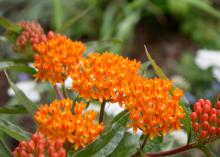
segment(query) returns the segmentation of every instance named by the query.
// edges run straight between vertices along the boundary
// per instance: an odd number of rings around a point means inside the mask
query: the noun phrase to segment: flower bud
[[[202,130],[200,135],[201,135],[202,138],[206,138],[208,136],[208,132],[204,130]]]
[[[194,131],[198,131],[199,130],[199,126],[198,122],[194,122],[192,126]]]
[[[216,134],[216,128],[213,126],[212,125],[209,129],[209,133],[212,137],[213,136]]]
[[[190,118],[192,122],[195,122],[197,118],[197,113],[195,112],[193,112],[190,114]]]
[[[216,122],[217,121],[217,117],[216,114],[212,114],[210,117],[210,121],[212,124]]]
[[[205,122],[202,122],[202,129],[204,130],[208,130],[209,128],[209,123],[207,121],[203,121]]]
[[[215,103],[215,107],[217,110],[220,109],[220,101],[218,101]]]
[[[201,121],[203,122],[204,121],[208,121],[209,119],[209,115],[206,113],[204,113],[201,117]]]
[[[57,151],[58,150],[63,146],[63,143],[61,139],[57,139],[55,143],[55,147]]]

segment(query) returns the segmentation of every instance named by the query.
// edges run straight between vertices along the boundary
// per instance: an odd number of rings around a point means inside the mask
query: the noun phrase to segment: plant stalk
[[[57,85],[52,86],[54,87],[56,93],[60,100],[61,99],[62,101],[63,97],[58,87],[57,86]]]
[[[103,101],[101,104],[100,112],[99,123],[103,122],[104,113],[105,105],[106,101]]]

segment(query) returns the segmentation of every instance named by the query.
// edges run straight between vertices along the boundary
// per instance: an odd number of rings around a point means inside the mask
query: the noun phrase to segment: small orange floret
[[[113,102],[120,99],[123,94],[122,90],[126,90],[125,85],[130,81],[132,77],[136,75],[140,67],[140,62],[130,60],[121,56],[105,52],[105,53],[101,54],[95,53],[91,54],[88,58],[84,58],[80,63],[77,70],[72,72],[71,76],[73,80],[72,87],[74,91],[79,92],[79,94],[88,99],[95,99],[101,102],[105,100]]]
[[[84,112],[86,106],[84,103],[80,102],[81,103],[76,102],[74,109],[75,114],[72,113],[72,101],[69,99],[64,99],[60,101],[56,100],[49,105],[50,106],[46,105],[40,106],[38,110],[35,114],[35,119],[39,126],[39,131],[41,132],[52,140],[59,138],[64,142],[69,142],[74,144],[76,150],[87,145],[97,138],[102,131],[105,125],[96,123],[94,121],[96,117],[96,113],[94,111],[90,111]]]
[[[181,98],[184,93],[179,89],[174,89],[173,94],[170,93],[172,86],[172,82],[168,80],[164,80],[156,78],[152,79],[143,78],[139,76],[135,76],[135,81],[129,83],[129,91],[125,93],[124,102],[125,106],[130,112],[131,125],[133,128],[134,132],[136,132],[138,128],[142,130],[144,134],[148,135],[149,134],[152,140],[155,135],[159,136],[162,134],[166,134],[170,130],[176,129],[180,128],[180,121],[185,115],[183,108],[179,104]]]
[[[37,46],[37,50],[40,54],[36,54],[34,64],[35,67],[38,71],[36,75],[35,74],[36,79],[47,80],[51,83],[53,84],[58,83],[63,83],[66,78],[68,77],[68,72],[69,74],[70,67],[74,67],[78,64],[81,57],[82,57],[82,53],[85,49],[85,45],[83,43],[79,42],[74,42],[67,38],[67,37],[59,35],[56,35],[56,36],[46,42],[42,43]]]

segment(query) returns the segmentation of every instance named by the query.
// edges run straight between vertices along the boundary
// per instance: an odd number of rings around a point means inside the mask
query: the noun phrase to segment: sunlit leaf
[[[6,106],[0,107],[0,113],[3,114],[24,114],[28,113],[28,112],[25,107],[24,107],[20,105],[16,105],[14,106]]]
[[[25,131],[18,126],[6,120],[2,119],[0,119],[0,130],[7,134],[8,135],[14,138],[19,141],[23,140],[27,140],[30,139],[31,134]]]
[[[3,157],[13,157],[10,151],[10,150],[7,146],[3,139],[0,137],[0,156]]]
[[[34,112],[38,109],[37,108],[36,104],[33,103],[22,91],[22,90],[19,89],[11,80],[6,71],[5,72],[5,73],[9,83],[15,94],[21,103],[33,117],[34,116]]]
[[[3,17],[0,16],[0,25],[6,29],[6,30],[18,33],[21,33],[19,32],[23,29],[22,28],[13,23],[7,19]]]

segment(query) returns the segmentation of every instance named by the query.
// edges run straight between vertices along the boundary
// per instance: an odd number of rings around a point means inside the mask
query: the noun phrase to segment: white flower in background
[[[212,67],[212,73],[215,78],[219,81],[220,81],[220,51],[208,50],[202,49],[204,50],[198,50],[197,55],[195,59],[195,62],[198,67],[204,70],[209,69],[207,68]]]
[[[73,81],[71,77],[69,77],[64,81],[65,87],[65,88],[70,89],[72,85],[72,81]],[[60,89],[61,88],[61,84],[59,83],[57,83],[57,85]]]
[[[219,59],[220,61],[220,51],[208,50],[202,49],[204,50],[198,50],[197,55],[195,59],[195,63],[196,61],[197,66],[204,70],[210,67],[219,67],[220,69],[220,64]]]
[[[182,89],[188,90],[190,87],[189,81],[188,83],[182,76],[178,75],[175,75],[171,77],[171,80],[175,82],[173,83],[178,86]]]
[[[120,112],[124,110],[123,107],[120,107],[119,103],[106,103],[105,106],[105,110],[108,115],[115,116],[120,113]]]
[[[36,89],[37,83],[36,85],[35,81],[34,81],[28,80],[30,81],[24,81],[16,83],[16,86],[24,92],[24,93],[31,101],[36,102],[40,100],[40,95],[37,91]],[[9,96],[14,96],[15,94],[13,90],[11,89],[13,88],[9,88],[7,92]]]
[[[179,144],[184,145],[187,143],[187,135],[185,131],[182,130],[178,131],[180,130],[176,130],[170,133],[171,137],[173,137]]]

